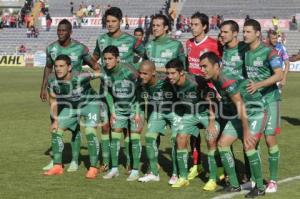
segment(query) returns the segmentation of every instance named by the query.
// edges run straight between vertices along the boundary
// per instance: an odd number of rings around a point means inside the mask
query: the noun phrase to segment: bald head
[[[139,73],[143,84],[147,84],[151,82],[154,82],[153,79],[154,81],[156,73],[155,69],[156,71],[155,65],[154,63],[148,60],[143,61],[140,65]]]

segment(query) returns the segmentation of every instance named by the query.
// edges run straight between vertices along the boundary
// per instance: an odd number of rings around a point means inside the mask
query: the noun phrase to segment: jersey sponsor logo
[[[129,46],[126,44],[122,44],[122,45],[118,47],[118,49],[120,53],[124,53],[129,51]]]
[[[57,55],[57,48],[55,47],[53,47],[50,51],[51,58],[54,60],[56,59]]]
[[[236,62],[241,61],[241,57],[238,55],[234,55],[236,56],[232,56],[231,59],[232,62]]]
[[[71,53],[70,56],[72,62],[77,62],[78,60],[78,56],[76,55],[74,54],[76,53]]]
[[[259,57],[257,58],[255,58],[257,59],[253,61],[253,66],[258,67],[263,67],[263,64],[264,66],[262,59],[261,61]]]
[[[166,51],[161,52],[161,57],[166,58],[172,58],[173,54],[173,52],[169,49],[164,50]]]

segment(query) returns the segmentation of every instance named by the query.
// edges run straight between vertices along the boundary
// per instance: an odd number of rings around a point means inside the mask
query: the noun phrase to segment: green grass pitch
[[[49,153],[50,143],[48,104],[40,102],[39,95],[40,85],[42,77],[42,69],[10,67],[0,67],[0,177],[0,198],[76,198],[90,199],[95,198],[167,198],[210,198],[221,195],[217,193],[209,193],[202,190],[204,183],[203,179],[197,178],[191,182],[188,187],[182,189],[174,190],[167,184],[170,161],[170,136],[162,137],[160,161],[163,168],[160,172],[161,181],[156,183],[126,182],[126,176],[123,168],[120,164],[121,174],[118,178],[103,181],[101,173],[96,180],[86,180],[84,177],[88,160],[85,138],[83,140],[81,154],[80,171],[73,173],[66,173],[60,176],[43,177],[41,168],[47,164],[50,159]],[[283,92],[282,111],[282,133],[278,137],[281,154],[279,177],[281,179],[300,175],[300,155],[299,151],[300,135],[299,131],[300,123],[300,108],[299,104],[300,94],[300,73],[289,73],[288,78],[288,83]],[[300,198],[300,179],[279,185],[278,194],[269,194],[264,198]],[[268,177],[268,168],[266,148],[263,140],[261,140],[261,146],[263,165],[263,173],[266,180]],[[66,133],[64,138],[66,146],[65,158],[66,166],[69,160],[69,146],[70,134]],[[241,144],[237,143],[234,147],[238,159],[242,160],[242,153]],[[202,149],[206,154],[206,147],[203,142]],[[242,195],[236,198],[243,198]]]

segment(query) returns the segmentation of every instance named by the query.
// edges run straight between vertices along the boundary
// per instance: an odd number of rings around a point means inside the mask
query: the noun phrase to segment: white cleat
[[[111,179],[115,177],[118,177],[119,175],[119,171],[116,169],[111,169],[107,174],[103,176],[103,179]]]
[[[49,164],[42,168],[44,171],[47,171],[53,168],[54,164],[52,159]]]
[[[177,175],[172,175],[172,176],[168,182],[169,185],[173,185],[177,182],[178,178]]]
[[[148,182],[152,181],[156,182],[160,181],[160,179],[159,175],[155,176],[154,174],[150,173],[151,174],[146,174],[146,175],[138,179],[139,182]]]
[[[73,172],[77,171],[79,167],[77,163],[78,162],[72,161],[71,162],[67,170],[67,172]]]
[[[277,192],[277,182],[272,180],[271,181],[270,180],[268,184],[265,192],[268,193],[273,193]]]

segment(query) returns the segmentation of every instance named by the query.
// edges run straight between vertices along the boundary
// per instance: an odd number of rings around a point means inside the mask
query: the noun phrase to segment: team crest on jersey
[[[60,94],[60,90],[59,86],[54,86],[53,89],[56,94]]]
[[[164,50],[166,51],[161,52],[161,57],[164,58],[172,58],[173,54],[173,52],[169,49]]]
[[[99,47],[101,51],[103,51],[105,47],[105,39],[101,39],[99,43]]]
[[[232,62],[236,62],[241,61],[241,59],[239,55],[234,55],[236,56],[232,56],[231,59]]]

